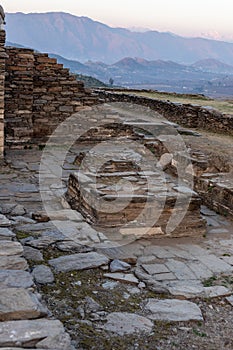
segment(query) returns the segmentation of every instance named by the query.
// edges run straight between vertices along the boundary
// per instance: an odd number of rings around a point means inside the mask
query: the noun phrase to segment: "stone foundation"
[[[112,227],[118,227],[122,235],[127,235],[145,236],[142,232],[146,232],[146,236],[158,238],[162,237],[200,236],[205,233],[205,223],[200,214],[201,200],[195,192],[184,186],[179,186],[176,177],[164,172],[162,168],[156,166],[156,157],[160,157],[165,151],[160,144],[159,139],[152,141],[148,135],[141,136],[140,129],[132,123],[124,125],[112,125],[92,129],[83,137],[79,144],[79,149],[85,149],[86,142],[98,143],[96,148],[92,143],[91,157],[83,152],[76,156],[75,164],[79,166],[80,170],[70,176],[68,185],[67,198],[72,208],[79,211],[85,218],[99,230],[106,229]],[[153,150],[153,154],[148,151],[146,162],[142,161],[146,147],[151,148],[152,144],[156,145]],[[118,143],[111,145],[103,142],[110,139],[116,135]],[[151,128],[155,127],[162,131],[162,123],[155,122],[154,125],[150,124]],[[171,232],[168,227],[171,220],[173,220]],[[131,149],[133,140],[137,140],[132,151]],[[184,214],[179,223],[174,218],[180,217]],[[166,131],[166,125],[163,130]]]

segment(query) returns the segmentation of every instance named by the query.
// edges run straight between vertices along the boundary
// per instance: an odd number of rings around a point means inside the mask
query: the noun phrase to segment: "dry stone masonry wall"
[[[84,107],[96,103],[96,98],[86,91],[82,82],[77,81],[75,77],[70,74],[68,69],[63,68],[63,65],[57,63],[56,59],[48,57],[48,54],[37,53],[32,50],[12,47],[7,47],[6,50],[8,56],[6,64],[5,103],[5,131],[6,129],[5,142],[7,147],[15,147],[19,148],[27,146],[29,144],[37,144],[44,143],[59,123],[63,121],[72,114],[78,111]]]
[[[194,106],[196,105],[178,103],[167,101],[163,101],[146,97],[142,97],[127,93],[121,92],[122,93],[102,90],[97,90],[96,92],[101,99],[106,102],[125,102],[137,104],[148,107],[162,114],[166,118],[171,121],[179,124],[183,126],[193,128],[197,128],[214,132],[219,132],[231,135],[233,135],[233,118],[231,115],[223,114],[216,110],[210,110],[201,106]]]
[[[5,32],[4,30],[0,30],[0,158],[4,157],[3,156],[4,148],[4,90],[5,72],[5,60],[6,56],[4,47],[5,43]]]

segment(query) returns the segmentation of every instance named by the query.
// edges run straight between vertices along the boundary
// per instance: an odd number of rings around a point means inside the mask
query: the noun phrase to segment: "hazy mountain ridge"
[[[233,65],[229,65],[214,59],[204,59],[206,60],[201,60],[192,64],[192,68],[193,67],[203,70],[203,71],[227,74],[233,74]]]
[[[230,65],[233,61],[233,44],[219,41],[197,38],[186,38],[168,33],[161,33],[157,31],[135,32],[122,28],[113,28],[99,22],[94,21],[87,17],[79,17],[64,13],[56,12],[39,14],[35,13],[29,14],[18,13],[6,15],[6,20],[7,40],[22,45],[32,47],[43,52],[53,52],[64,57],[77,60],[82,62],[89,59],[93,61],[100,61],[111,63],[118,61],[125,57],[142,57],[148,60],[171,60],[181,63],[190,64],[196,61],[210,58],[219,60]]]
[[[79,61],[75,66],[75,61],[71,61],[55,54],[50,54],[50,56],[57,58],[58,61],[75,73],[90,75],[108,84],[111,77],[114,81],[114,85],[120,86],[142,88],[149,88],[167,91],[197,93],[204,93],[213,96],[231,96],[233,93],[233,66],[227,65],[219,61],[210,62],[224,70],[224,74],[209,70],[212,68],[208,66],[209,60],[203,61],[199,61],[191,65],[184,65],[176,63],[172,61],[164,61],[160,60],[150,61],[144,59],[127,57],[110,65],[100,62],[95,62],[89,61],[81,65]],[[85,67],[82,69],[79,67]]]

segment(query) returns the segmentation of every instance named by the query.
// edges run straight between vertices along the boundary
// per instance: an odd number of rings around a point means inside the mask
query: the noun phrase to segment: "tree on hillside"
[[[109,83],[112,87],[114,82],[113,78],[111,78],[109,79]]]

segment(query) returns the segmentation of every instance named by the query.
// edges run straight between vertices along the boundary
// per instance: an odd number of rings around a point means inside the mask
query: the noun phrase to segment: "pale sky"
[[[38,12],[61,11],[70,13],[79,16],[86,16],[114,27],[141,27],[163,31],[169,31],[178,34],[188,36],[209,36],[218,39],[233,39],[233,0],[37,0],[2,0],[0,2],[6,12]]]

